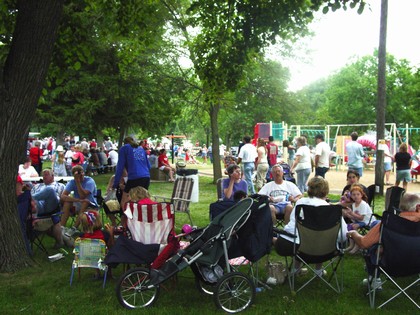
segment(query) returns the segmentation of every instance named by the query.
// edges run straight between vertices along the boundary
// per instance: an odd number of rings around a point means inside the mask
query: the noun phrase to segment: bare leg
[[[58,223],[52,227],[52,235],[55,239],[57,244],[63,244],[63,240],[62,233],[61,225]]]
[[[73,205],[73,203],[71,202],[64,202],[63,207],[63,215],[62,213],[60,222],[61,226],[65,227],[67,223],[68,219],[70,215],[70,210]]]
[[[128,202],[130,198],[129,199],[129,194],[125,192],[124,191],[121,199],[121,201],[120,206],[123,211],[125,211],[125,207],[124,207],[127,202]]]
[[[290,220],[291,213],[293,209],[293,206],[291,205],[287,205],[285,208],[284,220],[285,224],[288,224]]]
[[[270,205],[271,214],[273,223],[273,226],[276,226],[277,222],[276,213],[276,208],[272,205]]]

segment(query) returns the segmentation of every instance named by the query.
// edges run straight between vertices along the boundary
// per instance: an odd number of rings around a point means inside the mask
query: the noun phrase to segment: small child
[[[81,222],[82,229],[82,233],[76,236],[82,238],[99,239],[104,240],[108,248],[109,248],[114,244],[113,227],[107,223],[105,226],[105,230],[102,229],[102,224],[100,216],[97,211],[88,210],[88,211],[81,213],[79,217]],[[96,273],[95,278],[98,279],[100,278],[100,270],[96,268]],[[108,276],[112,276],[111,267],[108,270]]]
[[[130,198],[130,202],[135,202],[141,205],[148,204],[154,204],[158,203],[152,200],[151,201],[151,196],[148,191],[144,188],[140,186],[139,186],[132,188],[129,193]]]
[[[360,186],[356,185],[352,185],[350,189],[351,198],[353,201],[351,208],[347,208],[343,210],[343,217],[351,220],[353,222],[348,225],[348,231],[352,230],[356,230],[360,228],[367,226],[371,222],[372,211],[370,207],[364,199],[367,198],[363,190]],[[351,238],[350,240],[350,246],[346,249],[350,254],[354,254],[358,252],[359,248]]]

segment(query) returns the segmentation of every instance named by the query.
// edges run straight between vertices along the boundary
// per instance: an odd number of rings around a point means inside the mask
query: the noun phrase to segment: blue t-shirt
[[[114,188],[116,188],[119,184],[124,168],[127,170],[128,176],[128,180],[133,180],[141,178],[150,178],[150,164],[146,153],[144,149],[139,145],[136,149],[129,144],[125,144],[119,151],[119,155],[114,182]]]
[[[347,162],[348,167],[359,168],[363,168],[363,161],[364,155],[363,146],[359,143],[355,141],[351,141],[346,145],[346,149],[348,157],[348,164]]]
[[[97,193],[97,190],[95,182],[92,178],[88,176],[84,176],[83,182],[81,184],[82,188],[91,192],[87,197],[87,198],[90,202],[92,207],[96,208],[100,208],[95,197]],[[70,181],[66,184],[65,190],[68,192],[72,192],[74,193],[74,197],[80,199],[80,196],[78,192],[76,184],[74,179]]]
[[[229,201],[227,200],[233,201],[235,192],[240,191],[244,191],[246,194],[248,191],[247,183],[243,180],[241,180],[237,183],[235,182],[233,186],[232,194],[230,198],[226,198],[224,194],[224,189],[228,188],[229,186],[230,178],[224,178],[222,182],[222,196],[224,201]]]

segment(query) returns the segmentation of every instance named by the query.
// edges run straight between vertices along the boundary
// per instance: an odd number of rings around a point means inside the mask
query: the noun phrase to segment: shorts
[[[166,167],[167,166],[163,166],[159,167],[159,170],[164,171]]]
[[[132,188],[140,186],[146,189],[148,189],[150,184],[150,177],[144,177],[140,178],[131,180],[128,180],[125,186],[124,191],[125,193],[129,193],[129,192],[131,189]]]
[[[391,171],[392,167],[392,166],[391,162],[384,162],[384,170],[385,172],[390,171]]]
[[[280,202],[274,203],[272,204],[276,210],[276,213],[279,214],[284,214],[285,212],[285,210],[286,206],[290,205],[290,202],[286,201],[282,201],[284,202]]]
[[[399,182],[411,182],[411,178],[410,171],[409,169],[407,170],[397,170],[396,175],[396,181]]]

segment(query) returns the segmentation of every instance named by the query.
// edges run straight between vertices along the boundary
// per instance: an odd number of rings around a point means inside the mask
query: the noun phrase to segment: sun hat
[[[55,151],[61,152],[65,151],[64,150],[62,145],[58,145]]]

